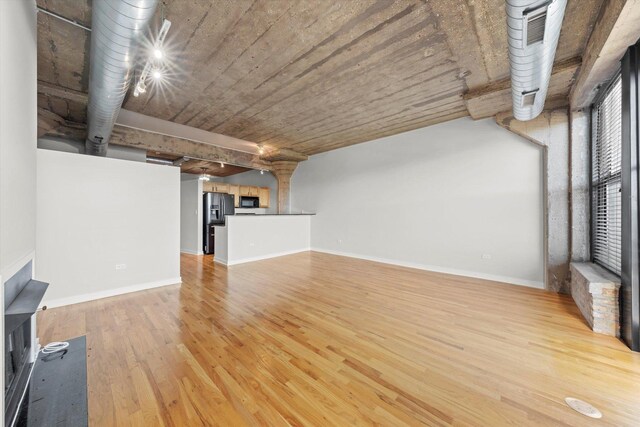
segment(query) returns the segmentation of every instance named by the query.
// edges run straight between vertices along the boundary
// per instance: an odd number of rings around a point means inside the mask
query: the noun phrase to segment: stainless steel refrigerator
[[[234,215],[235,211],[235,205],[234,195],[222,193],[215,193],[207,192],[203,194],[203,252],[206,254],[214,254],[215,232],[215,226],[225,225],[225,219],[227,215]]]

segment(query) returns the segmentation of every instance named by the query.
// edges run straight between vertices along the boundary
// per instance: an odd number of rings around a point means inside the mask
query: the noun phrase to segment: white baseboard
[[[231,261],[225,260],[220,260],[214,257],[214,261],[218,262],[225,265],[229,266],[241,264],[251,262],[268,259],[299,253],[304,252],[308,252],[311,248],[303,248],[290,251],[279,252],[261,256],[244,258]]]
[[[533,281],[510,277],[462,270],[445,267],[429,265],[375,257],[346,252],[337,251],[321,248],[313,247],[309,250],[313,251],[341,256],[360,259],[399,266],[435,272],[475,278],[523,286],[540,289],[544,289],[544,284],[540,281]]]
[[[181,277],[180,277],[163,280],[128,286],[85,294],[78,295],[50,300],[43,301],[42,305],[45,305],[49,308],[59,307],[74,304],[125,294],[149,289],[181,283]]]
[[[204,255],[204,252],[199,250],[198,251],[194,251],[189,249],[182,249],[181,247],[180,252],[183,253],[195,255]]]
[[[220,263],[219,264],[227,266],[227,260],[214,255],[214,259],[212,260],[216,263]]]

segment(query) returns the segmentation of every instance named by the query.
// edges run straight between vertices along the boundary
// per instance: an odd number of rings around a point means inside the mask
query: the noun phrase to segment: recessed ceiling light
[[[154,69],[152,73],[152,77],[156,80],[160,80],[162,77],[162,72],[158,69]]]
[[[157,59],[162,59],[163,55],[163,53],[161,49],[157,48],[155,48],[153,52],[154,57]]]

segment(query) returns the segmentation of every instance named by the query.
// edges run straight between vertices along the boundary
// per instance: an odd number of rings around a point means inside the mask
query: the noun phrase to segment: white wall
[[[37,30],[35,0],[0,0],[0,284],[2,284],[35,257],[35,214],[36,208],[34,195],[36,183],[35,171],[37,128]],[[0,328],[4,337],[4,292],[0,292]],[[4,338],[0,346],[0,365],[4,366]],[[0,380],[0,386],[4,391],[4,374]],[[4,415],[0,420],[0,426],[4,425]]]
[[[485,278],[538,287],[543,284],[543,231],[542,152],[540,148],[497,126],[492,119],[479,121],[463,118],[457,120],[313,156],[307,161],[300,163],[292,178],[292,204],[293,208],[318,213],[312,218],[311,245],[314,249],[432,270]]]
[[[37,253],[36,278],[51,283],[45,298],[50,306],[67,304],[152,287],[180,282],[180,168],[39,149],[37,153]],[[126,268],[116,269],[116,265],[126,265]]]
[[[37,103],[37,72],[36,15],[35,0],[1,0],[0,5],[0,275],[6,280],[33,258],[35,247],[35,224],[36,202],[34,197],[36,185]]]
[[[202,237],[203,230],[202,223],[202,182],[196,178],[189,180],[181,180],[180,187],[181,220],[180,223],[180,251],[193,254],[202,254]]]
[[[310,220],[313,216],[305,215],[277,215],[251,216],[230,216],[226,218],[226,226],[216,227],[215,236],[215,254],[214,261],[228,265],[232,265],[281,256],[310,250]]]

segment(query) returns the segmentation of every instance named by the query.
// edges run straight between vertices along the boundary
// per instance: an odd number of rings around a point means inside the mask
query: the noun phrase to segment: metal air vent
[[[541,8],[539,8],[524,14],[524,18],[526,21],[525,25],[526,39],[526,46],[529,46],[544,40],[547,17],[547,7],[546,5]]]
[[[533,106],[535,102],[536,96],[539,90],[537,89],[536,89],[532,91],[523,92],[522,95],[522,107],[528,107]]]

